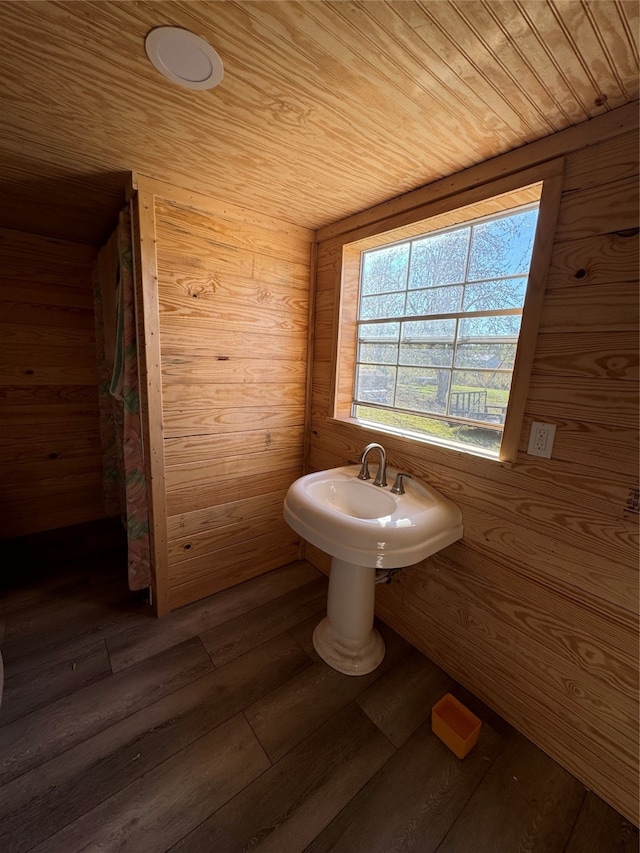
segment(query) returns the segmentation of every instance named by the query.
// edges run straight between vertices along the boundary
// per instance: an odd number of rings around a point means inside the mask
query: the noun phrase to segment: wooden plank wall
[[[0,489],[0,537],[13,537],[104,518],[98,407],[93,298],[91,276],[97,250],[93,247],[0,228],[0,467],[2,482]]]
[[[397,584],[378,587],[377,613],[418,648],[483,699],[628,818],[638,823],[638,591],[637,502],[633,510],[638,468],[638,134],[635,128],[599,140],[597,120],[583,128],[584,147],[569,153],[559,145],[553,152],[566,154],[565,181],[517,462],[510,468],[495,462],[388,436],[329,418],[341,241],[357,239],[357,231],[341,237],[338,224],[318,246],[318,263],[310,469],[330,468],[354,459],[366,442],[377,439],[386,446],[391,463],[428,481],[462,507],[465,538],[426,562],[403,573]],[[558,426],[552,460],[525,455],[531,420],[554,423]],[[326,571],[328,558],[308,545],[307,557]],[[486,166],[487,179],[501,173],[503,157]],[[531,164],[527,147],[520,152],[522,169]],[[394,213],[403,214],[403,199],[397,199]],[[392,216],[380,231],[394,226]],[[376,221],[375,210],[363,223]]]
[[[160,354],[168,564],[169,608],[174,608],[290,562],[299,556],[299,539],[282,520],[282,506],[287,487],[302,472],[307,362],[309,272],[312,232],[176,190],[166,189],[162,195],[155,194]]]

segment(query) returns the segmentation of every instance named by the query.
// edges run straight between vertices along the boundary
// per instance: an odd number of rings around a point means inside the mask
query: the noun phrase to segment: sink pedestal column
[[[375,569],[350,563],[333,556],[331,565],[327,604],[327,616],[317,626],[313,635],[313,644],[320,657],[334,669],[348,675],[364,675],[374,670],[383,660],[385,652],[384,640],[373,626],[375,597]]]

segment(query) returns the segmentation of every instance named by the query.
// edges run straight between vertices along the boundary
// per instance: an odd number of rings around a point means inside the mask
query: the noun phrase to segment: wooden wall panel
[[[578,149],[566,154],[566,177],[517,458],[512,466],[392,436],[331,418],[335,336],[341,271],[335,260],[340,244],[370,235],[373,222],[383,221],[385,230],[406,222],[413,200],[401,198],[324,230],[328,238],[318,245],[318,262],[310,469],[333,467],[356,459],[361,447],[373,439],[384,443],[391,463],[430,482],[462,508],[465,537],[428,561],[403,572],[398,582],[377,588],[377,613],[458,680],[469,687],[626,816],[638,823],[638,576],[637,511],[633,507],[633,490],[637,488],[638,429],[638,172],[637,129],[627,127],[618,137],[599,140],[596,120]],[[532,419],[554,423],[557,429],[553,458],[546,460],[525,455]],[[523,170],[530,165],[525,148],[485,165],[485,180],[513,169],[517,157]],[[326,572],[329,560],[309,545],[306,556]],[[429,202],[429,187],[417,192],[423,205]],[[463,190],[464,173],[451,180]]]
[[[557,430],[554,445],[554,459],[567,461],[581,465],[585,459],[589,459],[589,467],[594,469],[599,473],[603,471],[615,473],[627,478],[629,473],[639,470],[638,459],[637,432],[636,428],[623,428],[618,423],[600,424],[584,421],[575,421],[564,418],[554,420]],[[535,418],[529,415],[525,417],[521,434],[520,451],[526,451],[531,423]]]
[[[575,190],[604,185],[619,180],[636,177],[637,171],[637,153],[640,143],[638,130],[634,130],[622,137],[617,136],[598,145],[585,147],[573,154],[565,169],[564,186],[565,191]]]
[[[638,372],[639,359],[637,335],[632,331],[606,331],[575,332],[569,335],[541,335],[538,341],[534,369],[537,374],[570,375],[589,377],[602,377],[637,381],[639,377]]]
[[[0,537],[14,537],[98,519],[105,516],[102,495],[102,463],[100,447],[92,279],[96,250],[88,246],[0,228],[0,465],[2,484],[0,491]]]
[[[139,178],[140,184],[154,190],[158,278],[158,307],[166,515],[169,607],[177,607],[295,559],[299,553],[299,539],[282,521],[282,505],[287,487],[302,472],[306,386],[311,232],[267,219],[230,205],[219,207],[214,202]]]
[[[638,236],[636,228],[630,230],[581,239],[555,245],[547,280],[547,290],[577,286],[581,288],[590,284],[637,281],[638,271]]]

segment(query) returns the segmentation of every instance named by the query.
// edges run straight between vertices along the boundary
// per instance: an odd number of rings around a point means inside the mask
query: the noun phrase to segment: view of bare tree
[[[529,206],[439,232],[435,232],[363,253],[359,318],[359,346],[356,400],[419,413],[497,423],[504,421],[537,218],[537,206]]]

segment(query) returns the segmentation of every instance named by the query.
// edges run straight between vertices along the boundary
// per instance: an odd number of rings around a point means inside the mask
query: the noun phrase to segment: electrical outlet
[[[538,422],[532,422],[527,454],[547,458],[551,458],[556,429],[556,425]]]
[[[534,447],[537,452],[542,453],[546,450],[548,435],[546,428],[540,427],[536,427],[534,434]]]

